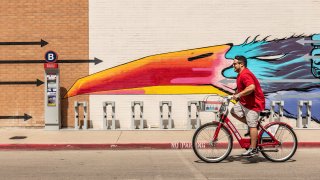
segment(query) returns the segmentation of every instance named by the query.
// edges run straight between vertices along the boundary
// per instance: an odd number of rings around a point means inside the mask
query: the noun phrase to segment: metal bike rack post
[[[81,106],[82,105],[84,109],[84,124],[82,128],[83,129],[88,129],[88,125],[87,112],[87,102],[84,101],[82,102],[75,101],[74,103],[75,113],[75,120],[74,129],[78,130],[79,128],[80,130],[79,114],[79,106]]]
[[[144,127],[144,125],[143,120],[144,122],[143,115],[143,101],[134,101],[132,102],[131,103],[132,116],[131,127],[132,129],[136,129],[138,127],[136,126],[135,125],[135,117],[136,119],[135,110],[135,106],[138,105],[139,105],[140,109],[140,113],[139,118],[141,118],[137,120],[140,120],[140,128],[138,129],[143,129]]]
[[[172,129],[172,119],[171,115],[172,109],[172,102],[170,101],[160,101],[160,105],[159,103],[160,109],[160,127],[161,129],[165,129],[164,123],[162,122],[166,119],[163,119],[163,106],[166,105],[167,105],[168,109],[168,120],[167,118],[168,122],[167,129]]]
[[[115,102],[113,101],[106,101],[102,103],[103,105],[103,129],[106,130],[110,127],[110,129],[116,129],[115,124]],[[111,111],[112,109],[111,115],[112,121],[111,126],[108,122],[107,117],[108,114],[107,113],[107,107],[110,106],[111,106]]]
[[[306,101],[300,100],[298,106],[298,115],[297,122],[296,126],[299,128],[308,128],[311,122],[311,111],[312,101]],[[307,113],[305,119],[306,117],[306,121],[307,122],[303,123],[302,110],[303,106],[306,106],[307,109]]]
[[[200,105],[199,101],[189,101],[188,104],[188,122],[187,127],[188,129],[192,129],[192,123],[191,110],[191,106],[194,105],[195,105],[197,110],[196,111],[196,123],[195,128],[198,129],[196,128],[200,127],[199,109],[199,105]]]
[[[271,106],[271,108],[270,112],[271,112],[270,122],[277,121],[275,122],[280,122],[282,117],[283,117],[284,109],[284,101],[272,101]],[[279,109],[279,118],[274,119],[276,118],[274,118],[275,112],[275,106],[278,105]]]

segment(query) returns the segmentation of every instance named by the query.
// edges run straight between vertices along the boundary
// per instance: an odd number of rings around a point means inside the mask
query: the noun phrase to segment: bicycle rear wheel
[[[218,126],[218,122],[212,122],[203,125],[198,128],[195,133],[193,137],[192,145],[194,153],[198,156],[197,157],[206,162],[211,163],[216,163],[221,161],[225,159],[230,153],[232,149],[233,144],[233,140],[232,136],[228,130],[225,126],[222,126],[218,134],[218,137],[216,141],[213,141],[213,137],[215,133]]]
[[[261,152],[264,157],[269,160],[275,162],[283,162],[288,160],[295,154],[297,147],[298,141],[296,135],[292,129],[288,126],[285,124],[276,123],[266,127],[266,128],[280,143],[280,144],[276,146],[262,147]],[[262,132],[260,136],[260,144],[273,142],[272,141],[270,137],[266,132]]]

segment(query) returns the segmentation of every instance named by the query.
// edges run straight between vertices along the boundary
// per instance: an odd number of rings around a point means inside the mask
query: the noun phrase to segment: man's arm
[[[253,84],[252,84],[247,87],[242,91],[238,93],[233,96],[234,99],[239,99],[240,97],[248,95],[252,93],[255,89],[255,85]]]

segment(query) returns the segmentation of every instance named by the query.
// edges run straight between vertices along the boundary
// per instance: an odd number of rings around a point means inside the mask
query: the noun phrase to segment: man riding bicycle
[[[235,56],[233,63],[234,71],[238,73],[236,84],[237,84],[237,90],[233,97],[234,100],[239,100],[234,106],[231,111],[232,116],[233,116],[240,121],[247,124],[249,128],[248,132],[246,135],[250,134],[251,142],[250,147],[247,151],[242,154],[242,156],[252,156],[258,153],[256,148],[257,144],[258,133],[257,124],[258,126],[259,113],[265,109],[265,99],[259,82],[252,72],[247,68],[247,59],[243,56]]]

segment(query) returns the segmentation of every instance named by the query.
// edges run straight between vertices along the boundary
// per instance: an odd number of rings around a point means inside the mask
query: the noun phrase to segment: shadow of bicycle
[[[278,162],[273,162],[268,160],[263,157],[259,156],[250,157],[246,157],[239,155],[232,155],[234,156],[230,156],[224,160],[218,163],[226,163],[237,162],[241,162],[243,164],[252,164],[264,162],[267,163],[280,163]],[[291,159],[289,160],[281,163],[287,163],[294,162],[297,160]],[[207,163],[201,160],[197,160],[193,162],[200,163]]]
[[[224,161],[228,162],[232,162],[236,161],[241,162],[244,164],[249,164],[263,162],[268,162],[268,160],[262,157],[258,156],[250,157],[246,157],[239,155],[233,155],[235,156],[230,156]]]

